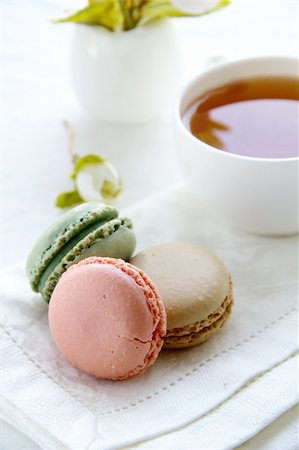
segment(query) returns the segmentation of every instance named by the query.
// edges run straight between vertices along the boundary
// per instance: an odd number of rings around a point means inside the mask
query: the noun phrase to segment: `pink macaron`
[[[52,336],[58,348],[69,362],[77,368],[96,377],[115,380],[123,380],[142,373],[155,361],[161,349],[163,342],[162,338],[166,332],[166,315],[164,307],[154,286],[144,272],[134,266],[119,259],[99,257],[90,257],[70,267],[61,277],[52,295],[49,308],[49,323]]]

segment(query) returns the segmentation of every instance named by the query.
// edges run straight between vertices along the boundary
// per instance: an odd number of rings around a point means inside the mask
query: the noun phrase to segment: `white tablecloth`
[[[76,8],[76,1],[67,2],[40,0],[1,0],[0,5],[0,133],[1,158],[0,162],[1,238],[1,267],[16,262],[25,258],[38,233],[59,213],[53,206],[56,194],[71,187],[68,178],[70,164],[65,145],[65,135],[61,120],[66,118],[73,124],[76,134],[75,148],[79,153],[96,152],[107,156],[120,170],[124,184],[124,193],[118,202],[119,208],[125,208],[180,179],[175,153],[170,116],[151,124],[127,127],[96,122],[88,117],[78,104],[72,93],[69,80],[68,62],[71,26],[51,24],[48,19],[62,16],[63,4],[69,8]],[[185,80],[202,68],[209,57],[222,54],[228,57],[263,54],[298,54],[297,17],[297,2],[293,0],[262,1],[258,0],[235,0],[230,7],[216,14],[197,19],[175,21],[184,59],[184,76]],[[243,447],[247,449],[296,449],[294,411],[289,411],[267,430]],[[35,450],[35,445],[3,423],[0,427],[0,449]],[[285,447],[280,446],[280,442],[286,442]]]
[[[132,219],[137,237],[137,251],[153,244],[170,241],[182,241],[200,244],[216,252],[230,270],[234,283],[235,302],[232,316],[226,325],[206,343],[189,350],[162,352],[156,363],[144,376],[121,383],[115,383],[90,377],[71,367],[58,351],[50,337],[47,316],[47,306],[40,296],[32,293],[25,275],[24,263],[1,271],[0,302],[1,306],[0,323],[1,336],[0,359],[5,365],[0,372],[0,408],[4,419],[25,432],[47,450],[112,450],[134,444],[136,448],[145,449],[181,450],[187,442],[188,450],[228,450],[239,446],[292,407],[298,402],[297,382],[298,378],[297,361],[299,345],[297,337],[298,323],[297,236],[280,239],[255,236],[233,229],[218,221],[205,209],[199,206],[195,208],[197,201],[184,185],[179,184],[147,198],[125,211]]]

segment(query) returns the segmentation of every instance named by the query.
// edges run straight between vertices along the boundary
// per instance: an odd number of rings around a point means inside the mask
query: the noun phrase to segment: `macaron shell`
[[[164,338],[164,348],[169,349],[175,349],[186,348],[198,345],[206,340],[219,330],[230,316],[233,304],[232,287],[232,283],[230,283],[230,290],[228,295],[222,304],[220,308],[203,320],[190,325],[188,325],[182,328],[177,328],[169,330]]]
[[[165,306],[167,314],[167,330],[181,327],[202,321],[219,308],[229,292],[230,275],[223,263],[212,253],[197,245],[182,243],[169,243],[150,247],[141,252],[132,259],[131,263],[140,268],[147,273],[155,285]]]
[[[108,222],[92,231],[77,243],[74,247],[71,242],[66,245],[67,249],[67,253],[61,258],[59,254],[53,260],[44,273],[41,278],[39,286],[39,290],[46,301],[50,301],[52,293],[60,277],[65,270],[72,265],[90,256],[106,256],[120,258],[126,260],[130,259],[136,245],[136,238],[132,228],[132,224],[130,219],[115,219]]]
[[[36,292],[40,277],[54,256],[75,236],[87,227],[97,223],[104,223],[117,217],[118,213],[116,209],[110,206],[95,202],[89,202],[78,206],[72,209],[57,219],[45,230],[37,241],[28,257],[26,265],[26,271],[32,287]]]
[[[109,379],[124,379],[141,373],[155,361],[162,346],[162,336],[165,332],[165,309],[161,309],[154,292],[151,287],[134,267],[122,261],[109,258],[90,257],[69,268],[62,276],[54,290],[49,309],[49,322],[52,335],[57,346],[71,364],[80,369],[94,376]]]

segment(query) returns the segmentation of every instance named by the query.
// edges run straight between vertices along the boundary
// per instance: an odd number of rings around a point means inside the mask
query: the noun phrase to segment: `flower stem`
[[[76,161],[78,157],[78,156],[74,151],[73,145],[74,139],[74,132],[72,127],[70,123],[66,120],[64,120],[63,123],[67,133],[67,149],[71,157],[72,162],[74,165]]]

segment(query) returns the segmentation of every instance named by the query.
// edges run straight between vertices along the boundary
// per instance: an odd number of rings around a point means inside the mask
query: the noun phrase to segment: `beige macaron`
[[[144,271],[151,279],[158,291],[166,309],[167,319],[167,333],[164,339],[164,348],[181,348],[194,346],[206,340],[220,328],[230,315],[233,301],[232,283],[230,274],[222,262],[212,253],[200,246],[186,243],[174,242],[150,247],[137,254],[130,262]]]

